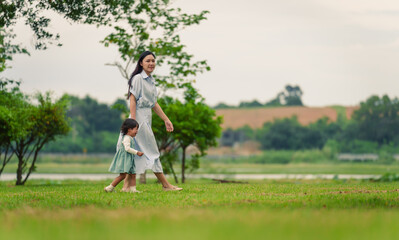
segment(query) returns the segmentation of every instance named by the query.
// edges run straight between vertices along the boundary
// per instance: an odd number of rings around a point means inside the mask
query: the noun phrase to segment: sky
[[[180,6],[185,13],[197,13],[202,10],[210,10],[209,18],[198,25],[184,29],[180,34],[188,52],[193,54],[197,60],[206,59],[212,70],[198,76],[195,86],[205,98],[207,103],[212,106],[222,102],[232,105],[237,105],[242,101],[257,100],[264,103],[274,98],[287,84],[300,86],[303,92],[302,100],[306,106],[357,105],[371,96],[387,94],[391,97],[399,97],[399,2],[395,0],[284,0],[277,1],[267,0],[249,0],[245,1],[231,0],[176,0],[172,6]],[[110,104],[118,98],[123,98],[126,91],[126,81],[115,67],[105,65],[119,60],[116,48],[106,48],[98,42],[111,30],[87,25],[70,24],[59,16],[53,16],[50,29],[61,34],[62,47],[51,46],[47,51],[36,51],[32,49],[32,34],[21,21],[14,30],[18,37],[14,41],[26,44],[31,51],[31,56],[17,55],[10,64],[12,68],[5,71],[2,75],[22,81],[21,89],[28,93],[51,91],[57,97],[67,93],[82,97],[88,95],[101,102]]]

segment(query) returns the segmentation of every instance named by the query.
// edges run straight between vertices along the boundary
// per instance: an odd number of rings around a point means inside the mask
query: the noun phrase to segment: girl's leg
[[[108,186],[103,189],[107,192],[113,192],[115,187],[126,177],[126,174],[124,173],[120,173],[120,175],[114,179],[112,183]]]
[[[114,179],[112,183],[110,184],[114,187],[116,187],[124,178],[125,180],[126,174],[127,173],[120,173],[120,175]]]
[[[136,188],[136,174],[128,174],[126,178],[125,177],[124,185],[122,191],[125,192],[136,193],[140,193],[140,191],[137,191]]]

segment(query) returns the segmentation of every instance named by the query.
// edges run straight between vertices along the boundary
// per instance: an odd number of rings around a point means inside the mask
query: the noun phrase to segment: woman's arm
[[[163,111],[161,107],[160,107],[158,103],[155,103],[154,107],[152,108],[157,115],[165,122],[166,129],[168,132],[172,132],[174,130],[172,122],[169,119]]]
[[[132,93],[130,96],[130,114],[132,119],[136,119],[136,99],[134,95]]]

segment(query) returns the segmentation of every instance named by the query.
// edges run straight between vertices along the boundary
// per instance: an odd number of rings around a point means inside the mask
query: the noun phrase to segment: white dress
[[[152,129],[152,109],[157,101],[157,92],[154,79],[143,71],[141,73],[134,76],[132,81],[132,85],[130,92],[136,97],[136,120],[139,124],[139,128],[136,137],[134,138],[135,142],[135,148],[145,154],[141,157],[137,155],[134,156],[137,175],[138,174],[144,173],[146,169],[151,169],[157,173],[163,173],[162,165],[159,159],[160,155]],[[122,135],[120,135],[117,146],[117,150],[119,145],[122,140]]]

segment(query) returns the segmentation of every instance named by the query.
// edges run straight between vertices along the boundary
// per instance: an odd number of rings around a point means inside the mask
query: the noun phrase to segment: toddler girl
[[[137,133],[139,125],[137,121],[129,118],[124,121],[121,127],[121,131],[123,135],[123,138],[110,166],[108,171],[115,173],[119,173],[120,175],[114,179],[112,183],[108,186],[103,189],[107,192],[112,192],[117,185],[124,179],[128,173],[130,175],[129,179],[130,183],[126,181],[122,189],[123,192],[140,192],[136,190],[136,175],[134,159],[134,155],[142,156],[143,153],[133,149],[134,143],[133,137],[135,137]]]

